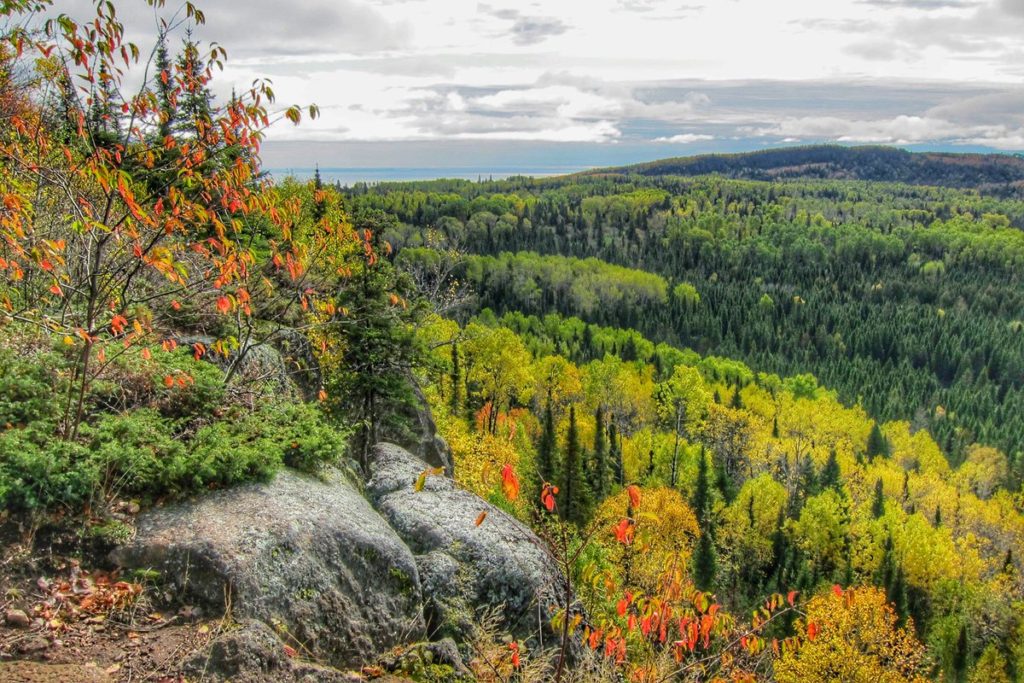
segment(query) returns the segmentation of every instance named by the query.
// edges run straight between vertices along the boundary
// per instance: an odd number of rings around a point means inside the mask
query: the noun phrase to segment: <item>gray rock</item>
[[[352,484],[335,472],[325,481],[284,470],[270,483],[248,485],[207,495],[197,500],[147,512],[138,517],[138,532],[133,542],[114,551],[112,559],[124,567],[157,569],[182,596],[213,609],[229,607],[236,617],[254,618],[282,628],[319,660],[341,667],[367,662],[394,645],[421,639],[425,632],[417,567],[408,548]]]
[[[422,491],[414,491],[414,483],[427,464],[393,444],[377,444],[371,454],[367,493],[373,504],[417,556],[425,602],[424,609],[431,638],[451,637],[464,642],[481,609],[494,608],[501,610],[504,627],[516,638],[531,640],[542,630],[545,644],[554,643],[549,620],[559,606],[562,576],[540,540],[527,526],[472,493],[457,488],[452,480],[441,476],[428,477]],[[488,512],[481,526],[474,525],[479,513]]]
[[[192,679],[215,683],[220,681],[235,683],[261,683],[272,680],[278,683],[348,683],[360,679],[330,668],[297,660],[286,653],[284,645],[269,626],[259,621],[250,620],[214,640],[205,650],[190,656],[183,662],[182,672]]]
[[[22,628],[22,629],[31,627],[32,623],[31,619],[25,611],[17,609],[11,609],[6,611],[5,616],[5,620],[8,625],[15,628]]]

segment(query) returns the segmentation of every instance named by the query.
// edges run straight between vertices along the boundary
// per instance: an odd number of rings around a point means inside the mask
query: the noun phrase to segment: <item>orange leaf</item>
[[[819,626],[814,622],[809,622],[807,626],[807,636],[809,641],[813,642],[816,638],[819,632]]]
[[[225,314],[229,312],[231,308],[231,303],[229,298],[225,296],[219,296],[216,302],[216,307],[220,313]]]
[[[116,335],[122,334],[128,322],[126,318],[122,315],[115,315],[111,322],[111,330]]]
[[[165,387],[170,388],[174,387],[175,381],[172,375],[165,375],[163,380]]]
[[[511,465],[506,463],[501,471],[502,481],[502,487],[504,495],[511,501],[515,501],[519,494],[520,486],[518,479]]]
[[[488,512],[485,510],[480,513],[475,520],[474,525],[479,527],[483,522],[487,516]]]
[[[787,593],[787,601],[790,606],[794,606],[796,596],[799,592],[794,590]]]
[[[639,508],[641,501],[641,492],[639,487],[635,485],[631,485],[627,487],[627,493],[630,501],[630,505],[634,508]]]
[[[838,597],[842,597],[843,593],[843,591],[842,587],[837,584],[836,584],[832,586],[832,592]]]
[[[293,658],[297,656],[297,651],[292,647],[284,643],[283,648],[285,652],[288,657]]]

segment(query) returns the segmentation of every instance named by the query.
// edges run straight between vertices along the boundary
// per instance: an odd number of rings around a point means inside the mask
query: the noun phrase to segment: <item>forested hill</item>
[[[719,154],[672,158],[628,166],[588,171],[583,175],[624,174],[638,174],[648,176],[671,175],[691,176],[717,174],[729,177],[756,180],[797,179],[850,179],[965,188],[970,187],[995,190],[1024,181],[1024,157],[995,154],[916,153],[891,147],[875,146],[850,147],[835,145],[819,145],[766,150],[740,154]]]

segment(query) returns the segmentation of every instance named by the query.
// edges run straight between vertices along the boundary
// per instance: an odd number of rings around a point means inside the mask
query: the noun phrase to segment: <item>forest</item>
[[[0,678],[16,680],[374,680],[532,682],[802,681],[999,683],[1024,680],[1024,288],[1024,201],[1015,198],[1017,158],[912,154],[884,149],[811,148],[618,169],[554,178],[338,185],[267,176],[259,158],[267,129],[319,116],[315,105],[280,105],[266,80],[218,100],[212,83],[227,55],[183,28],[206,17],[191,3],[161,21],[156,41],[143,49],[128,40],[114,2],[99,2],[76,20],[41,0],[5,3],[0,85]],[[142,65],[147,75],[135,90],[129,75]],[[868,170],[839,178],[842,164]]]

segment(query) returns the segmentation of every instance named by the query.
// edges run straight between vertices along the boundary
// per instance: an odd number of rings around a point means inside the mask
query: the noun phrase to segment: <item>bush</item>
[[[58,402],[55,396],[54,378],[49,375],[48,368],[56,367],[58,358],[43,357],[26,360],[7,350],[0,350],[0,428],[7,427],[23,426],[36,421],[50,419],[57,413]]]
[[[0,434],[0,505],[6,508],[32,510],[42,508],[53,509],[61,507],[77,509],[98,489],[100,481],[100,473],[95,461],[83,445],[54,438],[52,426],[45,423],[37,423],[23,429],[12,429]]]
[[[172,422],[164,418],[154,409],[144,408],[118,415],[102,415],[93,427],[83,427],[83,433],[89,445],[90,454],[101,474],[104,498],[129,494],[161,494],[179,491],[189,472],[189,464],[185,445],[175,437]]]

